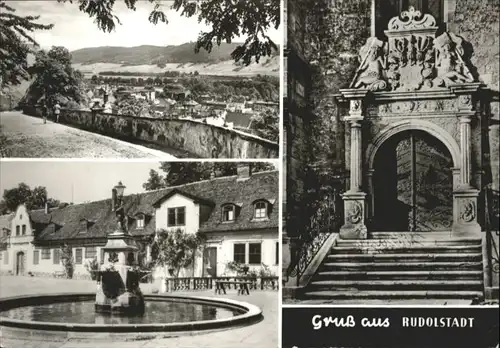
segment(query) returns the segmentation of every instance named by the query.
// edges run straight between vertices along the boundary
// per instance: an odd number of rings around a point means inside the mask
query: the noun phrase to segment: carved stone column
[[[340,230],[340,237],[346,239],[367,239],[367,229],[365,224],[366,210],[366,194],[362,190],[363,151],[362,144],[362,137],[361,122],[363,119],[363,114],[362,99],[359,98],[350,100],[350,107],[349,116],[344,119],[350,124],[351,139],[350,150],[350,177],[349,190],[343,194],[345,219],[344,224]]]
[[[453,223],[452,230],[453,234],[459,236],[481,233],[481,228],[477,221],[477,204],[479,191],[471,185],[471,175],[472,171],[471,164],[471,123],[472,117],[476,114],[473,110],[472,97],[470,94],[460,94],[458,97],[458,114],[460,130],[460,151],[461,155],[460,162],[460,183],[453,193]]]
[[[371,220],[375,214],[374,192],[373,175],[375,170],[373,169],[368,169],[366,175],[367,179],[368,193],[369,197],[368,218],[371,222]]]
[[[463,187],[470,187],[471,163],[471,141],[470,132],[471,124],[470,126],[471,119],[471,115],[459,115],[460,127],[460,136],[461,158],[461,173],[460,171],[461,185]]]

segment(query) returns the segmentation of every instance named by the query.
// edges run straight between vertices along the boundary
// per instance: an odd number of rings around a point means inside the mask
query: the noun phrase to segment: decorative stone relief
[[[408,11],[404,11],[400,16],[391,19],[385,32],[388,38],[388,42],[383,42],[374,37],[369,38],[364,46],[360,49],[359,58],[361,63],[357,73],[350,87],[355,89],[362,88],[377,91],[387,90],[392,91],[415,91],[449,86],[455,84],[474,82],[474,78],[468,69],[464,59],[463,39],[447,31],[438,37],[435,36],[438,29],[435,18],[430,15],[422,13],[411,7]]]
[[[465,222],[471,222],[476,219],[475,210],[475,203],[471,200],[466,200],[462,202],[460,214],[460,218]]]
[[[403,11],[399,17],[395,17],[390,20],[388,24],[388,30],[398,31],[419,29],[427,27],[436,27],[436,22],[434,17],[428,14],[422,15],[420,11],[414,9],[414,7],[410,7],[408,11]]]
[[[351,206],[351,209],[348,214],[347,219],[350,223],[355,224],[356,224],[362,221],[362,211],[363,209],[361,203],[357,202],[353,202]]]
[[[448,132],[454,139],[459,145],[460,141],[460,128],[458,124],[458,119],[455,117],[435,117],[429,120],[431,121],[431,122],[439,126]]]
[[[467,94],[463,95],[460,95],[458,99],[459,101],[459,108],[461,109],[465,109],[469,110],[472,109],[472,100],[471,95]]]
[[[361,111],[361,101],[355,99],[350,101],[350,113],[360,113]]]
[[[371,111],[371,115],[377,114],[379,116],[388,116],[396,114],[426,113],[449,112],[457,111],[457,103],[455,99],[433,99],[429,100],[416,100],[400,101],[377,105],[379,109]]]

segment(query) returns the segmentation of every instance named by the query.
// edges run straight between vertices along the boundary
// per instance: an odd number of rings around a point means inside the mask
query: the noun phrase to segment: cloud
[[[159,46],[174,45],[179,45],[183,43],[196,41],[200,31],[206,31],[209,27],[203,23],[198,23],[197,18],[188,18],[181,16],[178,12],[169,9],[168,1],[164,4],[169,24],[159,23],[155,25],[148,21],[148,16],[154,6],[148,2],[138,2],[136,11],[128,10],[122,0],[116,2],[115,13],[123,25],[117,25],[115,30],[109,34],[99,30],[93,19],[78,10],[77,4],[61,3],[54,1],[9,1],[9,5],[16,9],[16,13],[22,15],[29,15],[40,14],[39,23],[54,24],[54,28],[49,31],[36,31],[33,36],[42,47],[64,46],[70,50],[74,50],[86,47],[113,46],[121,46],[130,47],[144,45],[155,45]],[[281,43],[281,31],[272,29],[268,33],[275,42]],[[243,41],[243,37],[235,40],[235,42]]]

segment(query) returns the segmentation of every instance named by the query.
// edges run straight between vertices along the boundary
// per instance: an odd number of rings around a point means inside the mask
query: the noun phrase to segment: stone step
[[[332,247],[331,252],[335,254],[361,254],[390,253],[463,253],[481,253],[481,245],[468,245],[444,246],[446,245],[439,246],[435,245],[429,246],[411,245],[413,246],[400,246],[388,244],[387,245],[379,244],[381,245],[347,246],[338,246]]]
[[[481,236],[466,236],[460,237],[454,236],[451,231],[427,232],[386,232],[382,231],[380,232],[370,232],[367,240],[380,239],[385,239],[418,240],[442,240],[444,241],[449,240],[468,241],[477,240],[481,240]]]
[[[404,253],[385,254],[381,253],[382,254],[329,254],[325,259],[326,263],[333,262],[340,262],[344,261],[357,262],[400,262],[404,263],[411,262],[427,262],[436,261],[445,262],[449,261],[454,262],[479,261],[482,260],[482,253],[446,253],[442,254],[436,253],[420,253],[422,254]]]
[[[367,239],[363,240],[345,239],[336,239],[336,246],[354,246],[361,247],[366,245],[371,246],[388,246],[393,245],[397,247],[400,246],[408,246],[410,247],[414,245],[427,246],[448,246],[477,245],[481,245],[482,242],[481,239],[472,238],[466,239],[417,239],[419,238],[411,239],[387,239]]]
[[[480,291],[482,288],[482,280],[393,280],[329,280],[313,281],[309,284],[308,289],[310,291],[329,290],[337,290],[341,289],[358,291],[361,290],[393,290],[397,291],[406,290],[420,290],[424,289],[429,291],[432,290],[463,290]]]
[[[334,280],[346,279],[353,280],[378,280],[389,279],[400,280],[404,279],[413,280],[481,280],[483,276],[483,272],[480,270],[464,270],[452,271],[448,270],[438,271],[433,270],[423,271],[363,271],[357,270],[351,271],[343,270],[341,271],[321,271],[314,275],[314,280],[325,280],[329,279]]]
[[[429,270],[427,271],[456,270],[482,270],[482,261],[468,262],[407,262],[403,263],[387,262],[369,262],[357,263],[346,261],[342,262],[325,262],[320,267],[320,271],[359,271],[363,270],[376,271],[422,271]]]
[[[437,299],[441,298],[452,299],[472,299],[478,297],[482,299],[483,295],[482,291],[434,291],[422,290],[400,291],[390,290],[392,291],[355,291],[343,290],[339,291],[329,290],[319,291],[307,292],[300,297],[304,299],[321,299],[325,300],[338,299]]]

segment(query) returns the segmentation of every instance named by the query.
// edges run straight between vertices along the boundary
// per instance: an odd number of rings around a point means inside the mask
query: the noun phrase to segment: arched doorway
[[[24,252],[18,252],[16,255],[16,275],[22,275],[24,274],[25,266],[25,256]]]
[[[393,135],[382,143],[376,152],[373,165],[373,205],[372,231],[408,231],[417,232],[451,230],[453,219],[453,160],[448,148],[439,140],[425,131],[413,129],[402,131]]]

